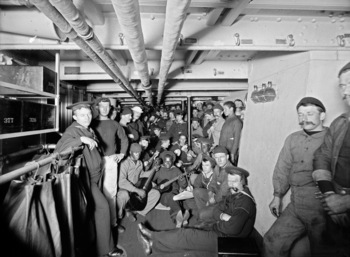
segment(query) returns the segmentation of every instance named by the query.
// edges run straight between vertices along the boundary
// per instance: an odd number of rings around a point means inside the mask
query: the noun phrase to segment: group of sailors
[[[97,236],[97,255],[119,256],[123,255],[123,250],[115,246],[112,233],[123,233],[126,229],[120,225],[120,220],[126,217],[135,222],[138,215],[146,216],[158,203],[159,208],[167,208],[176,228],[188,227],[190,217],[198,218],[198,228],[212,227],[216,221],[212,214],[217,211],[217,204],[223,201],[230,191],[227,182],[227,172],[239,177],[238,182],[243,184],[248,173],[232,164],[237,161],[239,140],[243,122],[236,114],[235,102],[227,101],[223,105],[210,103],[204,104],[200,101],[192,111],[193,117],[187,117],[179,105],[167,109],[163,107],[146,114],[140,106],[126,107],[116,113],[109,98],[100,98],[93,102],[79,102],[66,107],[73,111],[73,124],[68,127],[56,147],[57,152],[79,145],[86,145],[83,151],[91,181],[91,192],[96,205],[95,216]],[[233,188],[232,195],[244,189],[249,200],[247,201],[252,211],[247,216],[243,214],[243,219],[249,219],[245,235],[252,230],[255,218],[255,203],[248,189],[243,186]],[[229,233],[233,235],[242,231],[231,231],[227,225],[216,229],[212,236]],[[188,142],[188,122],[191,122],[191,138]],[[208,251],[217,251],[213,243],[207,243],[212,248]],[[224,223],[223,213],[219,212],[219,219]]]
[[[202,251],[217,254],[217,236],[247,237],[253,229],[256,215],[256,204],[247,186],[248,171],[236,166],[238,158],[239,141],[243,123],[237,112],[237,106],[242,109],[242,102],[227,101],[222,104],[207,103],[205,110],[201,102],[192,112],[193,116],[186,118],[181,108],[175,106],[169,110],[163,108],[147,114],[140,106],[122,108],[118,122],[110,117],[112,104],[108,98],[100,98],[95,103],[87,102],[76,103],[68,107],[73,111],[74,122],[65,132],[57,145],[56,151],[60,152],[71,146],[86,145],[83,151],[87,169],[90,175],[92,195],[95,203],[95,216],[98,256],[121,256],[125,253],[113,243],[112,230],[121,233],[125,230],[119,223],[125,216],[135,222],[138,215],[146,216],[157,204],[166,207],[174,224],[175,230],[155,232],[150,230],[140,223],[136,233],[146,254],[154,252],[163,254],[182,251]],[[288,136],[279,156],[273,175],[274,197],[270,205],[271,213],[278,218],[264,237],[264,256],[288,256],[295,242],[306,233],[310,242],[312,256],[349,256],[349,214],[350,192],[349,159],[350,134],[348,113],[341,116],[332,123],[329,129],[323,126],[326,108],[321,101],[313,97],[304,97],[296,106],[298,122],[302,129]],[[346,103],[350,106],[350,62],[339,72],[340,90]],[[290,187],[292,191],[291,202],[282,212],[282,198]],[[196,218],[197,223],[188,228],[190,216]],[[190,141],[187,122],[191,122]],[[327,233],[334,241],[325,240]],[[92,109],[97,113],[94,119]]]

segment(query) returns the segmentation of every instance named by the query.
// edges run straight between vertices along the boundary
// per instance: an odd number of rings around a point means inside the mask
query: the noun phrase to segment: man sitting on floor
[[[119,190],[117,195],[118,215],[119,219],[123,217],[123,212],[127,203],[130,199],[130,193],[135,192],[142,198],[145,198],[147,195],[147,203],[144,209],[136,212],[143,216],[145,216],[155,206],[159,199],[160,195],[158,191],[152,188],[148,193],[144,190],[135,186],[141,176],[146,177],[143,171],[143,163],[139,160],[141,153],[142,149],[140,145],[136,143],[133,143],[130,148],[130,154],[125,160],[121,162],[120,168],[119,181]],[[126,214],[133,221],[137,220],[133,213],[127,211]]]
[[[224,170],[228,173],[228,179],[227,181],[230,192],[219,205],[216,206],[213,215],[213,219],[216,223],[208,231],[190,228],[172,230],[156,232],[146,229],[144,225],[140,224],[137,233],[138,239],[141,243],[146,254],[154,253],[167,254],[176,252],[197,251],[202,251],[210,253],[217,257],[218,251],[217,244],[218,236],[230,236],[238,238],[248,237],[254,226],[256,214],[256,204],[246,184],[246,178],[250,175],[246,170],[236,167],[228,167]]]

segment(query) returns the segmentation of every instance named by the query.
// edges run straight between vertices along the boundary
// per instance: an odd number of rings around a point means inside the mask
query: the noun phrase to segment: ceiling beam
[[[194,64],[197,65],[202,64],[209,53],[209,51],[200,51],[198,56],[197,57],[194,61]]]
[[[220,16],[224,9],[225,8],[215,8],[217,9],[213,9],[207,16],[207,23],[206,21],[207,26],[214,26],[218,20]]]
[[[195,51],[188,51],[191,53],[186,57],[185,64],[187,66],[191,64],[195,57],[198,52],[199,51],[193,50]]]
[[[165,98],[185,98],[189,96],[192,97],[214,97],[212,96],[221,97],[225,97],[229,95],[231,93],[235,91],[236,90],[231,90],[229,91],[218,91],[214,93],[213,92],[203,91],[193,91],[181,92],[183,91],[175,92],[171,92],[165,91]],[[126,93],[115,93],[111,94],[102,94],[103,97],[123,99],[132,98]],[[140,97],[146,97],[146,93],[142,93]],[[237,91],[241,91],[243,90],[239,90]]]
[[[236,0],[234,8],[230,9],[231,10],[227,13],[226,14],[221,23],[221,25],[226,26],[231,26],[236,20],[243,11],[248,5],[250,2],[250,0]]]
[[[107,50],[107,51],[113,58],[114,59],[116,60],[118,64],[122,66],[126,66],[128,62],[128,60],[126,54],[124,50]]]

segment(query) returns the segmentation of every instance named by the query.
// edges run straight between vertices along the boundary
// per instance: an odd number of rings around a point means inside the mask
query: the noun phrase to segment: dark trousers
[[[206,188],[194,188],[193,191],[194,199],[199,210],[200,210],[205,207],[207,202],[208,202],[209,198],[208,191]]]
[[[94,200],[95,209],[94,210],[95,225],[96,233],[96,245],[97,255],[100,256],[108,254],[109,252],[113,250],[114,246],[110,223],[110,215],[108,202],[96,183],[91,182],[91,188],[92,196]]]
[[[217,256],[217,239],[218,237],[216,233],[212,231],[207,231],[195,229],[185,228],[176,229],[167,231],[156,232],[152,232],[153,236],[153,242],[152,251],[155,253],[172,253],[176,252],[197,251],[212,253],[212,256]]]
[[[160,202],[165,206],[170,207],[170,215],[172,219],[175,219],[177,213],[181,210],[180,201],[174,201],[173,198],[177,193],[173,192],[166,192],[161,194]]]

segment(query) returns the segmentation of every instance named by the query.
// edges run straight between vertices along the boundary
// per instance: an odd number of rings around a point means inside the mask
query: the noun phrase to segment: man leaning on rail
[[[81,145],[85,146],[82,152],[90,178],[90,187],[91,193],[94,203],[94,212],[96,235],[96,252],[97,256],[123,256],[124,252],[115,246],[113,240],[110,223],[110,212],[108,203],[99,186],[99,183],[102,176],[102,160],[101,153],[95,133],[90,127],[92,116],[91,108],[92,102],[79,102],[66,107],[73,111],[73,118],[75,121],[67,128],[62,137],[58,142],[56,148],[56,152],[61,152],[71,147],[76,147]]]

